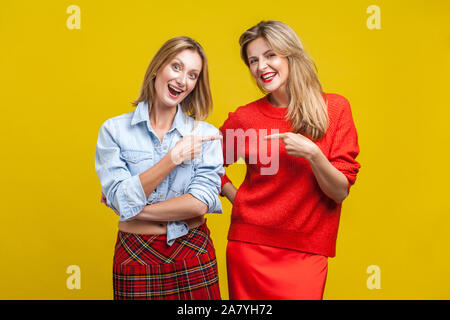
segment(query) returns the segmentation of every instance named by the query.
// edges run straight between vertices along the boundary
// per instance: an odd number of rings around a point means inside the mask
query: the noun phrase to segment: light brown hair
[[[209,84],[209,75],[207,59],[203,49],[198,42],[188,37],[182,36],[170,39],[162,45],[151,61],[147,69],[138,99],[132,103],[135,107],[140,102],[147,101],[150,112],[156,96],[155,85],[155,80],[157,72],[164,67],[179,53],[185,50],[192,50],[198,53],[202,60],[202,69],[200,73],[194,89],[180,104],[183,111],[196,120],[205,120],[212,110],[212,97]]]
[[[259,38],[264,38],[277,55],[288,58],[289,72],[286,88],[289,99],[288,111],[286,120],[290,121],[293,132],[304,134],[315,141],[320,140],[325,134],[329,122],[328,118],[327,105],[322,95],[322,88],[316,73],[317,69],[313,61],[304,50],[301,42],[297,35],[290,27],[283,23],[278,21],[268,20],[270,21],[262,21],[242,34],[239,40],[241,48],[241,57],[246,65],[249,67],[249,63],[247,55],[247,47],[249,43]],[[265,93],[266,93],[261,86],[257,86]]]

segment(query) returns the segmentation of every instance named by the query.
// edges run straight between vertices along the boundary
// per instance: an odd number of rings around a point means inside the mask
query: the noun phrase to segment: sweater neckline
[[[278,107],[274,106],[270,103],[268,97],[268,93],[266,96],[261,99],[260,98],[258,109],[262,113],[267,116],[271,118],[280,119],[284,119],[286,116],[288,109],[287,107]]]

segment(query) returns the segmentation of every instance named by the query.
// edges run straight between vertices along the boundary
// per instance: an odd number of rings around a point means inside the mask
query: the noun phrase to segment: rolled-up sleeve
[[[120,213],[120,221],[125,221],[131,219],[141,211],[146,206],[146,197],[138,175],[132,176],[127,167],[125,162],[120,157],[120,148],[115,138],[114,123],[112,120],[107,120],[102,126],[99,133],[96,149],[95,160],[95,168],[100,181],[102,190],[106,197],[108,206]]]
[[[358,173],[361,166],[361,164],[355,160],[359,153],[358,137],[352,115],[351,109],[348,100],[343,99],[343,105],[342,110],[335,133],[329,158],[330,163],[347,177],[348,183],[348,192],[355,181]]]
[[[218,196],[221,191],[221,179],[225,172],[223,165],[222,145],[220,140],[214,140],[212,141],[204,142],[202,146],[202,155],[197,163],[194,175],[189,185],[186,193],[190,194],[207,205],[209,213],[222,213],[222,207]],[[215,134],[219,134],[217,128]]]

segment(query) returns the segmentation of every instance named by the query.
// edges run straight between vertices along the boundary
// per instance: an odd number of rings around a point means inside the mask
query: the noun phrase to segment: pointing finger
[[[213,136],[201,136],[200,138],[201,142],[203,142],[215,140],[222,139],[222,136],[220,135],[215,135]]]
[[[265,140],[283,139],[285,138],[285,134],[283,133],[279,134],[275,134],[269,135],[265,137]]]

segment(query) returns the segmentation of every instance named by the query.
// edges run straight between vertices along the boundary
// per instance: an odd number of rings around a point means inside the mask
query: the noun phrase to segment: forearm
[[[145,194],[147,198],[156,188],[169,174],[177,165],[172,159],[170,152],[157,163],[149,169],[139,175],[140,180]]]
[[[322,191],[329,197],[339,204],[347,197],[348,193],[348,181],[345,175],[333,166],[325,156],[319,148],[307,158],[318,183]]]
[[[133,218],[138,220],[157,221],[176,221],[190,219],[198,217],[208,212],[208,206],[190,194],[183,194],[183,195],[161,202],[145,206],[143,210]]]
[[[227,182],[222,188],[221,195],[225,196],[233,205],[235,197],[236,196],[237,190],[231,182]]]

